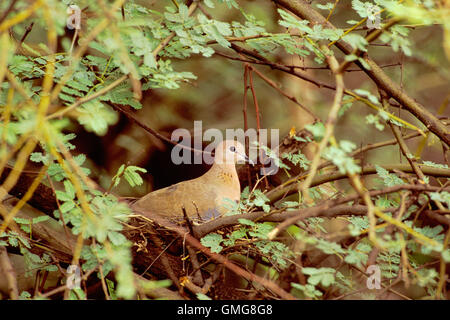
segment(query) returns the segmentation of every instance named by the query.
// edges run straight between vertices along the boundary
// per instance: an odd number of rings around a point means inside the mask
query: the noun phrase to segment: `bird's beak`
[[[236,153],[239,159],[249,163],[252,165],[254,165],[254,163],[247,155],[237,152]]]

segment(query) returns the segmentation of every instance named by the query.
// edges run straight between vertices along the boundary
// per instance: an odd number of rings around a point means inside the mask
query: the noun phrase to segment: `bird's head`
[[[238,162],[247,162],[254,164],[248,157],[245,152],[245,148],[240,142],[232,140],[226,140],[219,143],[215,149],[215,163],[222,164],[234,164]]]

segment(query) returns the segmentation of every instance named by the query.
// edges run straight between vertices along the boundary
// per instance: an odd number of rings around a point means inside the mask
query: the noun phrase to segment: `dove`
[[[235,165],[238,161],[245,161],[252,163],[246,155],[244,146],[239,142],[232,140],[226,140],[219,143],[215,149],[215,153],[214,162],[211,168],[203,175],[194,179],[180,182],[171,186],[151,192],[139,199],[131,205],[131,208],[142,213],[149,212],[170,218],[183,218],[183,207],[189,219],[195,219],[200,218],[204,221],[221,216],[229,210],[230,204],[227,205],[227,201],[239,202],[241,190],[237,172]]]

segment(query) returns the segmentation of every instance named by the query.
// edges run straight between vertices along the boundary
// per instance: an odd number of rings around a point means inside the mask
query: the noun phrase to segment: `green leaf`
[[[310,162],[312,162],[300,151],[299,150],[296,154],[288,153],[283,153],[281,157],[287,159],[295,165],[297,165],[303,169],[306,170],[308,170]]]
[[[207,7],[211,8],[215,8],[214,1],[212,0],[204,0],[204,3]]]
[[[315,286],[310,284],[303,285],[296,283],[291,283],[291,286],[295,289],[296,289],[300,291],[306,296],[312,298],[317,298],[323,295],[323,293],[315,288]],[[299,298],[303,298],[304,297],[299,296]],[[295,295],[295,292],[292,293]]]
[[[362,244],[358,245],[356,249],[351,250],[350,249],[348,254],[344,259],[344,261],[350,264],[356,265],[357,267],[361,267],[365,265],[368,259],[368,254],[371,248],[371,247],[365,244],[361,243]]]
[[[64,213],[65,213],[71,210],[75,207],[75,203],[72,201],[67,201],[63,203],[60,207],[61,212]]]
[[[449,169],[449,166],[447,164],[443,164],[435,163],[431,161],[423,161],[422,163],[425,165],[432,167],[445,169]]]
[[[341,173],[350,173],[352,174],[361,172],[361,167],[356,164],[353,158],[352,158],[346,154],[350,152],[356,147],[354,143],[346,140],[342,140],[339,144],[339,146],[331,146],[326,148],[323,152],[323,157],[328,160],[332,161],[338,168]]]
[[[302,268],[302,272],[307,275],[309,275],[308,279],[308,283],[315,286],[316,285],[321,284],[326,287],[327,287],[334,283],[335,281],[335,273],[336,271],[332,268]]]
[[[124,171],[124,177],[130,185],[132,187],[138,186],[143,184],[143,180],[139,173],[138,172],[146,173],[147,171],[146,169],[135,166],[127,166]]]
[[[300,31],[307,33],[312,33],[312,29],[308,26],[309,22],[308,20],[300,20],[295,17],[289,13],[281,9],[277,10],[283,20],[278,21],[280,25],[285,27],[288,28],[295,28],[299,30]]]
[[[35,224],[49,220],[51,218],[48,216],[44,215],[42,216],[36,217],[32,219],[32,223]]]
[[[121,233],[112,231],[113,232],[108,232],[108,238],[111,242],[114,245],[119,246],[124,244],[127,242],[127,238],[122,234]]]
[[[42,152],[32,152],[30,156],[30,160],[34,162],[41,162],[45,165],[48,165],[50,160],[49,159],[49,155],[43,155]]]
[[[327,254],[341,254],[345,253],[345,251],[341,246],[341,245],[337,243],[331,242],[321,239],[319,239],[317,244],[316,247],[322,251]]]
[[[448,249],[446,250],[441,253],[442,257],[445,262],[450,263],[450,249]]]
[[[114,282],[108,279],[105,279],[107,286],[109,295],[110,295],[111,300],[117,300],[116,289],[115,291],[115,286]]]
[[[86,296],[84,291],[81,288],[79,289],[74,288],[69,291],[69,300],[86,300]]]
[[[359,0],[352,0],[352,5],[353,9],[357,12],[360,17],[364,18],[368,17],[371,11],[370,12],[370,8],[374,5],[372,3],[368,2],[363,2]]]
[[[252,221],[247,219],[241,218],[242,219],[238,219],[238,222],[243,225],[245,225],[252,226],[252,227],[256,226],[256,223]]]
[[[366,52],[367,50],[368,43],[366,39],[362,36],[360,34],[350,33],[346,35],[345,34],[342,39],[351,45],[354,49],[358,49],[363,51]],[[352,61],[357,59],[352,59],[354,60],[349,60]]]
[[[334,6],[335,5],[331,2],[324,4],[318,4],[320,3],[315,4],[316,7],[322,10],[328,10],[328,11],[332,9]]]
[[[305,130],[306,129],[312,133],[315,141],[321,141],[324,136],[325,132],[325,127],[323,123],[322,122],[318,122],[313,124],[308,124],[305,126]]]
[[[374,104],[379,105],[380,105],[380,103],[377,97],[368,91],[363,89],[355,89],[354,92],[359,95],[367,98],[368,100]]]
[[[370,124],[374,124],[377,130],[381,131],[384,130],[384,124],[381,123],[378,115],[377,115],[370,114],[365,117],[366,121],[366,123]]]
[[[430,193],[430,197],[432,201],[433,200],[445,203],[448,209],[449,207],[450,209],[450,193],[445,191],[441,191],[443,192],[434,192]]]
[[[74,198],[70,196],[70,195],[65,192],[58,190],[56,190],[55,193],[58,200],[63,201],[72,201],[73,199]]]
[[[198,300],[212,300],[211,298],[206,295],[202,293],[197,293],[196,295]]]
[[[21,224],[27,224],[27,225],[31,223],[32,219],[22,218],[18,217],[14,217],[13,219],[16,223]]]
[[[232,232],[228,237],[226,240],[224,240],[223,244],[227,246],[231,246],[234,245],[236,240],[239,240],[245,238],[248,230],[245,228],[241,228],[237,230]]]
[[[106,134],[109,125],[115,124],[118,120],[118,114],[108,106],[106,106],[98,100],[94,100],[85,103],[80,107],[76,109],[79,113],[78,119],[79,123],[85,127],[87,131],[93,132],[101,136]]]
[[[385,185],[385,186],[389,187],[397,185],[405,184],[405,182],[396,175],[395,174],[391,174],[385,169],[380,166],[376,165],[375,164],[376,171],[378,175],[383,181]]]
[[[200,241],[202,245],[211,249],[212,252],[218,253],[222,251],[223,247],[220,245],[224,239],[223,238],[222,236],[216,233],[211,233],[201,238],[201,240]]]

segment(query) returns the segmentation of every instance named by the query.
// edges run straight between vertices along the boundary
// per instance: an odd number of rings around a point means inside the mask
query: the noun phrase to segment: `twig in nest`
[[[198,284],[203,286],[204,282],[201,272],[200,267],[199,261],[198,261],[196,253],[194,249],[188,245],[187,248],[192,265],[194,269],[194,280],[193,278],[194,283]],[[196,237],[195,236],[191,221],[187,215],[185,207],[183,205],[182,209],[184,218],[188,226],[189,232],[192,236]],[[198,209],[196,206],[197,210],[197,214],[199,215]]]
[[[0,266],[3,270],[4,275],[6,279],[10,298],[13,300],[17,300],[19,296],[18,294],[17,281],[14,269],[12,266],[5,247],[1,246],[0,249]]]
[[[257,282],[279,296],[283,299],[293,300],[297,299],[294,296],[287,292],[274,282],[247,271],[235,264],[225,257],[219,254],[213,252],[209,249],[205,247],[196,239],[188,233],[186,233],[185,229],[161,217],[155,215],[152,219],[153,221],[185,238],[188,243],[194,248],[199,250],[211,258],[218,263],[222,264],[231,271],[235,273],[235,274],[244,278],[248,281],[253,281]],[[136,211],[136,213],[148,215],[148,212]]]

